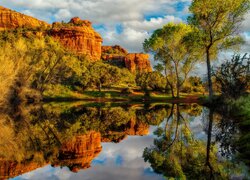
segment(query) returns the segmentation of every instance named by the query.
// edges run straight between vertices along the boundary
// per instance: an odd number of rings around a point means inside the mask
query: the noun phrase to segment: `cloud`
[[[10,7],[16,9],[30,10],[34,15],[41,15],[37,12],[43,12],[45,17],[47,13],[48,15],[53,14],[54,18],[61,21],[61,17],[55,15],[59,13],[63,10],[67,9],[68,13],[69,13],[75,16],[80,16],[81,18],[88,19],[96,23],[100,23],[107,22],[109,23],[124,22],[136,20],[144,20],[144,14],[153,13],[158,12],[156,13],[166,14],[170,8],[174,6],[177,2],[184,2],[186,1],[163,0],[158,0],[157,3],[153,0],[115,0],[117,1],[109,0],[38,0],[34,1],[22,0],[17,1],[15,0],[2,0],[1,4],[5,6]],[[187,3],[189,0],[186,0]]]
[[[128,22],[125,22],[121,24],[123,30],[119,33],[112,27],[110,27],[106,30],[101,29],[99,32],[103,35],[104,43],[104,44],[109,45],[118,44],[124,47],[130,51],[131,52],[141,52],[143,51],[143,47],[142,42],[143,44],[144,40],[150,36],[151,32],[157,29],[170,22],[181,22],[182,20],[173,16],[165,16],[163,17],[159,17],[155,18],[153,17],[148,20],[144,20],[142,21],[136,20]]]

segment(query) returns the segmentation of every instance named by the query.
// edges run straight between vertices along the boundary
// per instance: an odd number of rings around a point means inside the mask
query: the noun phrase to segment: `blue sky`
[[[154,30],[161,27],[168,22],[185,22],[187,17],[189,14],[188,8],[192,0],[34,0],[1,0],[0,5],[10,8],[23,13],[51,23],[55,21],[66,21],[75,16],[92,21],[94,28],[103,36],[103,45],[113,45],[118,44],[126,48],[131,52],[143,52],[142,44],[145,39],[149,37]],[[247,42],[243,48],[243,52],[250,52],[250,13],[246,17],[246,21],[243,22],[242,29],[243,34]]]
[[[109,45],[120,44],[132,52],[142,52],[142,43],[144,39],[149,37],[151,32],[169,22],[176,22],[185,21],[186,17],[188,14],[188,5],[190,4],[190,0],[181,0],[177,1],[173,0],[35,0],[37,1],[29,0],[1,0],[0,5],[4,6],[23,13],[51,23],[55,21],[67,21],[71,18],[77,16],[83,19],[87,19],[93,22],[94,28],[102,35],[105,45]]]

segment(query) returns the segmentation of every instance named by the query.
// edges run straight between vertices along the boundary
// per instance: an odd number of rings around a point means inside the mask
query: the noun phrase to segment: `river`
[[[29,179],[74,179],[99,180],[114,179],[157,180],[173,178],[180,179],[249,179],[249,167],[245,165],[244,159],[240,158],[244,153],[237,148],[241,134],[237,124],[237,120],[230,118],[230,115],[219,112],[197,104],[186,103],[170,104],[148,104],[96,103],[73,102],[75,103],[50,103],[21,107],[14,113],[8,115],[0,114],[0,179],[12,179],[16,180]]]

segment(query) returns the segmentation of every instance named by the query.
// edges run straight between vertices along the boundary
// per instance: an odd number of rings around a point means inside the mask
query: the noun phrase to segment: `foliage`
[[[250,7],[250,0],[226,0],[228,1],[220,0],[193,0],[191,5],[189,9],[192,14],[188,19],[189,24],[195,27],[195,31],[191,32],[186,38],[191,43],[200,49],[199,51],[203,53],[206,57],[208,76],[209,96],[212,97],[213,93],[211,75],[211,62],[209,61],[216,59],[217,55],[220,50],[225,49],[234,48],[243,43],[242,39],[239,35],[239,31],[241,23],[244,19],[245,14],[246,14]]]
[[[164,76],[160,73],[156,71],[152,72],[137,73],[136,81],[137,85],[141,87],[141,89],[145,91],[149,90],[158,91],[163,91],[165,88],[165,80]]]
[[[211,142],[211,137],[209,139],[209,134],[211,135],[212,129],[208,128],[208,133],[207,143],[195,137],[195,135],[192,131],[189,122],[192,118],[187,114],[183,111],[185,107],[183,107],[178,104],[172,106],[172,109],[166,121],[165,130],[162,126],[157,129],[154,134],[157,136],[154,141],[154,145],[150,147],[146,147],[143,154],[144,160],[150,163],[155,172],[162,174],[169,179],[173,178],[180,179],[227,179],[231,176],[227,172],[234,173],[238,173],[239,168],[235,166],[232,162],[225,160],[218,160],[217,153],[218,149]],[[208,115],[213,118],[213,113]],[[186,109],[190,112],[189,108]],[[199,114],[193,114],[196,116]]]
[[[190,48],[191,44],[187,44],[185,41],[185,36],[193,31],[192,27],[188,25],[182,23],[178,24],[169,23],[162,28],[155,31],[150,38],[145,40],[143,46],[144,46],[144,50],[148,52],[153,52],[155,60],[158,60],[162,66],[158,64],[157,69],[158,71],[162,71],[163,67],[164,67],[167,84],[171,87],[172,93],[173,98],[175,95],[174,90],[178,98],[181,87],[185,81],[189,73],[193,68],[198,59],[199,54],[198,51],[195,51],[195,48]]]
[[[197,92],[204,93],[205,91],[205,90],[203,86],[203,83],[200,77],[196,76],[190,76],[185,83],[184,82],[182,89],[181,87],[181,92],[188,93],[199,93]]]
[[[235,99],[245,94],[248,89],[250,85],[250,58],[248,58],[246,53],[242,58],[240,55],[234,55],[230,61],[225,62],[213,72],[213,76],[214,75],[216,80],[216,84],[218,85],[223,97],[230,98],[235,98]]]

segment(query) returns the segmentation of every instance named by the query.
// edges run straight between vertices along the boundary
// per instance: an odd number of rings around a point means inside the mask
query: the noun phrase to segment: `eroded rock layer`
[[[131,53],[126,56],[125,61],[126,68],[127,68],[132,72],[151,72],[152,70],[148,54],[138,53]]]
[[[0,6],[0,30],[9,30],[19,28],[24,28],[22,27],[29,28],[47,27],[51,26],[49,24],[43,21],[38,20],[34,18],[17,12]]]
[[[149,56],[148,54],[138,53],[129,53],[123,48],[120,46],[116,45],[114,46],[102,46],[102,60],[107,61],[109,61],[110,64],[121,66],[119,67],[124,67],[128,69],[132,72],[134,73],[137,72],[151,72],[152,70],[151,64],[150,63]]]
[[[50,30],[49,35],[60,41],[63,46],[69,50],[73,50],[72,51],[80,54],[85,55],[91,59],[92,60],[100,60],[101,58],[101,53],[102,39],[100,35],[93,28],[90,21],[84,20],[82,20],[78,18],[72,18],[70,22],[66,24],[58,23],[53,23],[52,29]]]

